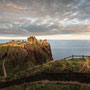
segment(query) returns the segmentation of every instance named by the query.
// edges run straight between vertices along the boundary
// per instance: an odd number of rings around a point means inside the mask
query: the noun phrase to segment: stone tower
[[[36,38],[33,36],[32,36],[28,38],[28,43],[30,44],[34,44],[38,42]]]

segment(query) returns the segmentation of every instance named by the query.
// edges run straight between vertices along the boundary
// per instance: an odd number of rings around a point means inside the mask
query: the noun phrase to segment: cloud
[[[3,35],[23,35],[21,36],[30,35],[45,35],[68,34],[76,34],[89,33],[90,29],[90,1],[88,0],[0,0],[0,34]]]

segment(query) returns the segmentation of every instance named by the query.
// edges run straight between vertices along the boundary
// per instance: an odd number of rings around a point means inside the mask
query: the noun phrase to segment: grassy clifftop
[[[2,65],[4,60],[5,62],[5,67],[7,72],[7,76],[8,75],[14,74],[23,70],[25,70],[33,67],[37,65],[45,63],[51,60],[53,60],[51,50],[50,45],[47,41],[43,41],[33,42],[33,40],[31,36],[31,41],[23,42],[17,41],[13,41],[6,43],[0,45],[0,76],[3,76],[3,70]],[[33,43],[30,43],[31,42]]]
[[[51,63],[49,63],[46,65],[47,71],[48,72],[54,72],[67,73],[78,73],[76,72],[81,73],[90,73],[90,59],[88,56],[88,60],[86,59],[79,58],[75,59],[65,60],[51,61]]]

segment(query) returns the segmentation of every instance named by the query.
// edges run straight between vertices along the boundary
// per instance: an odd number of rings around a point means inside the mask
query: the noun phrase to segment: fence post
[[[84,55],[82,55],[82,59],[84,59]]]
[[[74,55],[72,55],[72,59],[74,59]]]

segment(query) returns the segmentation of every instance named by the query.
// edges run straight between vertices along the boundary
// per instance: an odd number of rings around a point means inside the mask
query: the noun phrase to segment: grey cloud
[[[47,35],[56,34],[68,34],[84,32],[88,32],[88,30],[86,29],[88,26],[90,22],[90,1],[88,0],[0,0],[0,25],[4,24],[4,26],[6,25],[7,26],[8,24],[8,29],[7,29],[3,27],[1,28],[0,29],[0,34],[11,34],[26,35],[30,34],[34,35],[38,33],[38,35],[42,35],[49,34]],[[78,29],[74,21],[75,18],[77,18],[79,23],[77,23],[78,25]],[[32,23],[33,19],[34,18],[38,18],[38,20],[37,20]],[[46,21],[44,20],[48,20],[47,21],[45,24],[41,24]],[[32,20],[26,19],[30,17]],[[64,22],[65,19],[69,19],[68,20]],[[71,22],[73,25],[70,26]],[[87,25],[87,27],[85,26],[84,25],[88,24]],[[47,19],[46,16],[49,16]],[[83,25],[82,22],[84,23]],[[11,25],[12,27],[9,26]],[[52,20],[49,20],[50,19]]]

